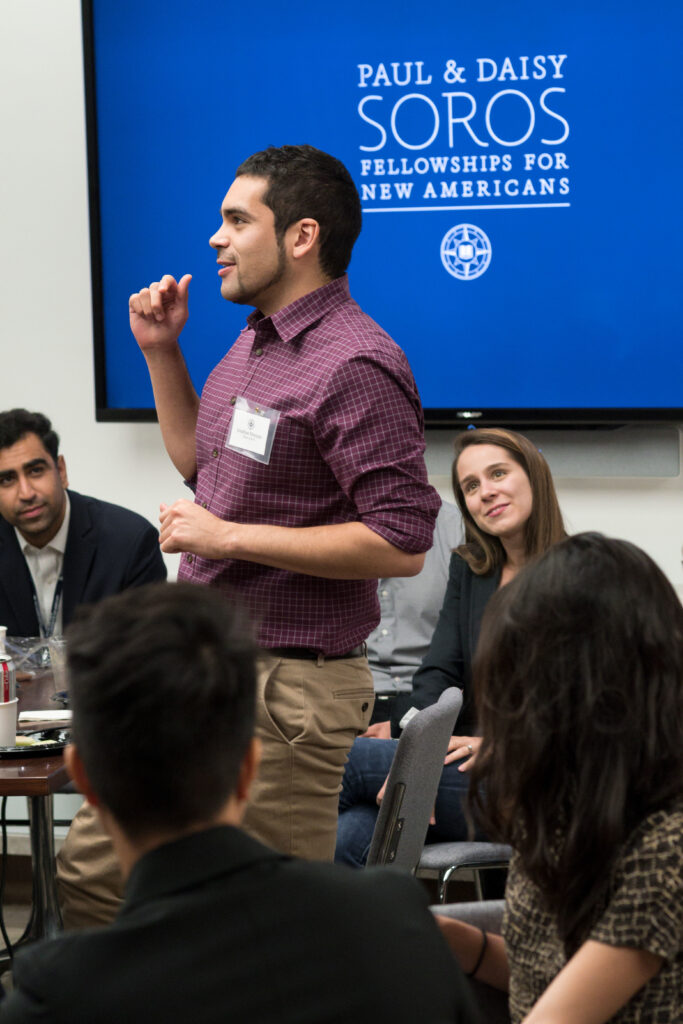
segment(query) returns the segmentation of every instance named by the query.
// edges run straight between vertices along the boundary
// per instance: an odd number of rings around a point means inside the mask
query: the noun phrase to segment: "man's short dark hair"
[[[73,716],[72,735],[95,793],[131,839],[210,822],[235,789],[242,761],[253,734],[255,707],[255,645],[244,613],[223,595],[208,588],[190,584],[156,583],[129,590],[83,609],[67,631],[69,687]]]
[[[349,265],[353,246],[360,232],[362,223],[361,205],[357,189],[349,172],[342,162],[330,155],[309,145],[272,147],[252,155],[237,168],[236,176],[245,175],[266,178],[269,183],[262,201],[274,212],[276,236],[280,241],[289,226],[302,218],[310,217],[318,222],[320,229],[320,264],[323,272],[333,278],[341,276]]]
[[[59,446],[59,437],[52,427],[50,420],[40,412],[30,412],[23,408],[17,408],[0,413],[0,450],[12,446],[29,434],[36,434],[55,462],[57,461]]]

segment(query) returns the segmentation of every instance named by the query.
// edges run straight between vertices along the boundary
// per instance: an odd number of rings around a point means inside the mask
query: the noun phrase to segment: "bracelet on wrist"
[[[484,929],[480,929],[482,937],[482,944],[480,950],[479,955],[473,968],[471,971],[465,973],[467,977],[474,977],[481,966],[485,955],[488,943],[488,937],[486,932]]]

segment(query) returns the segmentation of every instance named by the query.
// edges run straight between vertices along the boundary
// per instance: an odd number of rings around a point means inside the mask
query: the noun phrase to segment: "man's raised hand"
[[[192,275],[186,274],[178,282],[170,275],[164,275],[160,282],[154,282],[129,298],[129,312],[131,329],[141,349],[147,353],[176,343],[188,317],[188,290]]]

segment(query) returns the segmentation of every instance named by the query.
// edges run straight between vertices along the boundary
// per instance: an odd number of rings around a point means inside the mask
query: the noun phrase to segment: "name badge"
[[[272,447],[280,414],[278,410],[271,409],[242,397],[236,397],[231,425],[226,447],[263,464],[269,464]]]

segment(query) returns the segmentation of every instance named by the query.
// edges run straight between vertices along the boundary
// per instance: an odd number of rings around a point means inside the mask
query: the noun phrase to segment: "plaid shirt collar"
[[[350,299],[348,276],[344,274],[298,299],[269,317],[265,317],[257,309],[247,317],[247,325],[256,332],[258,326],[262,329],[270,322],[282,341],[289,342],[314,324],[328,312],[338,307],[341,303]]]

